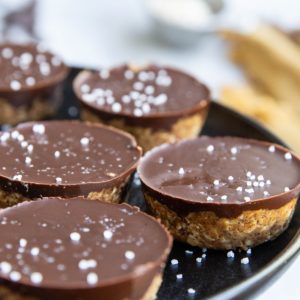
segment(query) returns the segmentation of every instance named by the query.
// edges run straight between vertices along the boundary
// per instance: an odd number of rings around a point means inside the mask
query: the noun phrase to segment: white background
[[[207,83],[213,90],[213,95],[217,97],[221,86],[225,84],[243,82],[242,73],[228,61],[226,45],[215,37],[209,37],[202,39],[196,47],[185,49],[175,48],[160,41],[154,35],[149,17],[146,12],[142,0],[44,0],[39,1],[37,30],[51,48],[61,55],[70,65],[89,66],[109,66],[126,61],[142,63],[151,62],[159,62],[180,67],[192,73]],[[224,15],[224,20],[231,26],[239,27],[242,23],[255,17],[275,23],[288,28],[300,27],[300,1],[284,0],[264,0],[233,0],[227,1],[228,5]],[[300,269],[300,257],[284,275],[256,299],[262,300],[273,299],[299,299],[298,293],[298,273]]]

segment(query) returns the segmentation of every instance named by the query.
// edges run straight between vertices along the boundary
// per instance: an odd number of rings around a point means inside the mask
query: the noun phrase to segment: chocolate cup
[[[54,142],[46,147],[49,154],[45,154],[45,149],[37,144],[30,142],[33,146],[32,161],[34,165],[35,156],[43,163],[44,159],[48,159],[54,165],[47,165],[55,174],[54,178],[40,180],[38,174],[35,174],[36,168],[32,169],[27,169],[26,164],[21,165],[25,173],[30,171],[28,179],[14,180],[10,174],[6,174],[4,170],[0,173],[0,184],[2,192],[6,192],[13,197],[17,194],[17,201],[23,197],[27,200],[34,199],[41,197],[52,197],[54,196],[66,198],[78,196],[86,196],[91,199],[105,197],[106,201],[118,202],[122,192],[125,189],[131,175],[136,168],[141,154],[141,149],[137,145],[135,139],[129,134],[116,129],[98,124],[93,124],[76,121],[45,121],[37,123],[31,122],[21,124],[15,128],[12,128],[9,132],[17,131],[24,136],[25,141],[32,139],[32,128],[37,124],[44,126],[45,130],[45,136],[50,135],[51,142]],[[113,177],[101,177],[94,172],[89,181],[82,181],[86,178],[80,173],[78,167],[74,178],[66,175],[66,180],[72,180],[69,182],[56,184],[55,177],[61,177],[59,168],[63,166],[70,171],[72,167],[81,161],[84,167],[84,159],[87,154],[91,155],[95,163],[100,164],[97,153],[93,153],[92,147],[88,152],[83,152],[80,140],[85,132],[91,132],[92,136],[96,141],[104,145],[104,151],[108,141],[112,151],[121,151],[116,147],[124,147],[124,160],[130,161],[128,165],[122,167],[123,169],[119,170],[116,164]],[[60,131],[71,136],[69,138],[74,139],[74,143],[69,142],[69,146],[73,148],[74,153],[79,156],[62,158],[54,159],[54,152],[59,150],[62,156],[66,146],[61,138],[56,138],[56,134]],[[23,160],[23,152],[28,151],[19,146],[18,141],[11,141],[19,155]],[[57,143],[62,143],[62,146],[57,148]],[[108,153],[106,159],[111,159]],[[102,158],[105,159],[105,155],[103,154]],[[34,152],[37,147],[36,154]],[[114,193],[116,194],[115,200]]]
[[[78,74],[73,83],[73,89],[80,103],[82,109],[81,118],[84,120],[100,122],[114,126],[129,132],[135,136],[137,140],[144,150],[148,150],[160,144],[197,136],[201,130],[206,118],[208,112],[210,101],[210,92],[208,88],[193,77],[173,68],[166,68],[166,70],[178,78],[185,77],[187,86],[185,88],[188,92],[190,87],[194,89],[193,101],[189,100],[185,101],[184,95],[177,96],[175,92],[170,89],[165,91],[167,96],[169,92],[173,100],[178,102],[177,109],[169,110],[168,107],[163,107],[162,111],[145,114],[139,117],[135,116],[133,112],[121,111],[117,113],[104,107],[103,108],[93,103],[88,103],[83,99],[83,95],[79,88],[84,84],[95,78],[97,71],[82,71]],[[156,70],[157,67],[153,65],[138,68],[131,66],[124,65],[112,69],[112,72],[116,72],[121,79],[123,73],[125,69],[132,70],[136,73],[143,70]],[[117,99],[117,102],[122,103],[121,99]],[[194,92],[197,88],[198,93]],[[124,89],[128,89],[128,85]]]
[[[20,89],[16,91],[11,89],[8,83],[5,85],[0,86],[0,103],[4,108],[4,112],[0,119],[0,123],[6,123],[15,124],[23,121],[32,120],[38,120],[54,114],[56,110],[62,101],[63,83],[69,72],[69,68],[62,63],[55,72],[56,73],[48,76],[42,76],[35,70],[30,73],[30,69],[26,71],[26,76],[29,77],[31,76],[35,78],[36,82],[34,85],[30,86],[23,84]],[[36,44],[26,44],[4,43],[0,45],[0,49],[9,48],[19,53],[20,52],[29,53],[33,55],[38,55],[37,46]],[[49,59],[54,58],[53,54],[47,51],[39,53]],[[8,72],[10,71],[5,69],[4,72]],[[16,71],[13,68],[11,72]]]
[[[13,294],[18,294],[21,298],[32,297],[36,299],[80,299],[84,300],[95,299],[142,299],[145,294],[149,293],[149,287],[153,287],[153,299],[159,286],[164,266],[172,245],[172,238],[166,229],[150,216],[127,204],[120,205],[96,202],[87,203],[82,197],[69,199],[47,198],[33,202],[25,202],[15,207],[6,209],[0,212],[0,218],[18,217],[19,222],[25,221],[24,226],[13,232],[17,239],[15,242],[19,245],[19,239],[26,237],[27,245],[25,249],[25,253],[33,242],[40,250],[40,254],[36,255],[37,260],[40,255],[49,255],[55,258],[54,264],[60,263],[66,265],[63,271],[64,281],[55,278],[53,271],[53,264],[49,265],[49,271],[45,262],[38,260],[31,261],[31,258],[26,256],[25,260],[31,268],[43,275],[43,281],[37,285],[31,282],[29,275],[24,274],[19,269],[17,262],[5,257],[5,252],[0,252],[1,261],[9,261],[12,266],[21,273],[21,279],[15,282],[6,274],[0,273],[0,291],[2,286],[9,289]],[[99,220],[103,217],[110,216],[111,220],[122,221],[125,226],[114,229],[112,238],[108,241],[103,237],[105,227],[96,222],[84,224],[91,230],[86,233],[81,232],[81,238],[77,246],[72,244],[65,232],[73,229],[77,222],[82,222],[82,213],[94,221],[96,215]],[[79,264],[77,274],[67,272],[75,268],[79,260],[86,257],[78,257],[80,244],[84,242],[85,234],[90,235],[88,247],[96,247],[97,238],[108,245],[106,247],[117,247],[121,249],[103,250],[103,254],[107,255],[103,260],[96,250],[92,248],[89,255],[86,259],[94,259],[97,263],[98,268],[80,269]],[[37,242],[49,241],[49,248],[43,248],[43,245],[34,243],[37,226],[34,222],[38,220],[52,224],[58,224],[63,227],[64,231],[52,228],[48,234],[45,226],[43,236],[48,238]],[[135,251],[136,258],[129,262],[125,260],[128,264],[133,264],[128,271],[118,271],[118,263],[124,260],[120,254],[129,249]],[[53,254],[52,249],[52,238],[60,239],[60,245],[66,246],[62,253]],[[99,273],[99,279],[96,283],[90,284],[84,279],[89,272]],[[122,237],[131,237],[132,241],[119,242],[118,230],[122,233]],[[143,235],[142,243],[147,243],[147,247],[135,245],[135,238],[139,239]],[[73,216],[63,215],[70,209],[76,220],[69,220]],[[134,231],[127,232],[126,226],[133,229],[134,224],[138,225]],[[150,243],[148,232],[158,244]],[[26,221],[32,213],[34,221]],[[57,278],[63,276],[57,271]],[[149,251],[149,247],[153,247],[153,252]],[[55,229],[59,232],[54,234]]]
[[[204,143],[205,147],[210,144],[216,147],[217,141],[221,143],[237,143],[242,146],[249,145],[256,151],[260,149],[267,152],[268,147],[273,146],[278,156],[274,157],[274,153],[269,153],[271,162],[275,164],[273,172],[286,172],[289,168],[292,174],[299,174],[297,167],[300,163],[299,157],[295,154],[290,154],[293,160],[287,168],[283,168],[284,162],[278,163],[282,168],[276,169],[276,160],[288,153],[288,149],[278,145],[258,141],[227,137],[223,138],[213,138],[203,137],[193,140],[180,142],[173,145],[163,145],[154,149],[146,154],[138,168],[139,173],[145,198],[153,215],[161,219],[177,239],[187,242],[194,246],[218,249],[245,248],[257,245],[263,242],[276,237],[286,229],[293,214],[300,190],[300,182],[288,190],[280,192],[267,196],[245,201],[232,198],[232,194],[228,194],[228,200],[222,202],[217,196],[209,201],[200,194],[198,200],[193,196],[195,192],[186,192],[185,196],[176,196],[176,189],[172,192],[162,191],[158,184],[156,177],[161,179],[160,185],[164,187],[164,182],[169,182],[167,177],[170,176],[170,181],[176,182],[177,178],[173,173],[161,173],[161,168],[158,163],[159,158],[168,159],[164,164],[173,163],[175,169],[180,163],[185,172],[179,180],[183,186],[188,185],[188,181],[193,179],[195,184],[203,179],[207,177],[194,173],[187,175],[189,170],[182,155],[185,148],[185,155],[189,161],[188,150],[192,151],[191,156],[197,151],[191,147],[193,143]],[[209,161],[205,167],[208,174],[216,174],[224,179],[231,175],[241,181],[239,172],[233,170],[234,165],[227,165],[227,171],[218,166],[218,161],[214,160],[210,168]],[[197,154],[203,160],[207,160],[202,151]],[[224,152],[220,152],[219,161],[223,159]],[[256,235],[252,237],[249,223]],[[214,150],[216,159],[219,150]],[[214,185],[207,186],[211,189],[215,189]],[[289,182],[296,182],[296,177]],[[269,170],[265,176],[271,175]],[[180,151],[180,145],[184,145]],[[248,159],[244,155],[242,159]],[[173,161],[175,157],[179,161]],[[193,162],[197,166],[198,161]],[[260,168],[255,172],[261,172]],[[213,170],[219,170],[218,174]],[[285,183],[290,180],[285,179]],[[230,173],[226,173],[229,169]],[[206,180],[203,184],[207,184]]]

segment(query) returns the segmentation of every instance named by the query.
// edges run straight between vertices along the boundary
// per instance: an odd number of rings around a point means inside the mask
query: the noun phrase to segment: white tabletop
[[[192,73],[204,81],[212,88],[214,97],[218,97],[219,90],[222,85],[226,84],[243,82],[242,74],[228,61],[226,45],[215,37],[208,37],[200,41],[197,47],[186,49],[177,49],[159,41],[153,33],[150,20],[145,12],[145,8],[141,0],[41,0],[38,7],[38,31],[49,46],[58,53],[71,65],[86,66],[108,66],[127,61],[142,63],[151,62],[159,62],[180,67]],[[300,26],[300,1],[282,0],[263,1],[259,0],[230,0],[228,4],[228,12],[227,19],[231,26],[239,24],[240,20],[254,16],[278,23],[286,27]],[[275,299],[296,299],[298,290],[297,286],[298,282],[297,275],[300,269],[300,256],[285,274],[264,292],[256,298],[260,300]]]

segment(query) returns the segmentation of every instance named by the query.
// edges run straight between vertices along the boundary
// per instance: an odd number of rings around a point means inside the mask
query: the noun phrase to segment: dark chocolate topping
[[[45,299],[77,299],[137,299],[141,297],[155,275],[160,273],[171,247],[171,238],[167,231],[153,218],[126,204],[118,205],[78,198],[65,200],[54,198],[46,198],[42,200],[26,202],[0,212],[0,279],[6,284],[14,284],[14,292],[23,289],[28,295],[36,295]],[[117,288],[122,285],[122,289]]]
[[[123,65],[110,70],[90,71],[82,71],[74,81],[74,88],[77,95],[84,105],[96,110],[119,116],[134,118],[138,118],[167,117],[190,114],[199,111],[208,105],[210,94],[208,88],[193,77],[178,70],[166,67],[151,65],[139,69],[135,69],[127,65]]]
[[[163,145],[154,149],[146,154],[139,167],[139,171],[145,190],[156,195],[161,200],[183,212],[187,210],[212,210],[223,215],[235,215],[246,209],[256,209],[260,207],[269,208],[279,207],[293,198],[297,197],[300,190],[300,161],[297,156],[280,146],[257,141],[230,137],[221,137],[215,138],[201,137],[196,139],[183,141],[172,145]]]
[[[38,88],[44,85],[48,85],[54,81],[55,82],[62,80],[66,76],[67,68],[62,62],[60,58],[47,51],[39,44],[26,44],[24,45],[20,44],[6,43],[4,44],[0,44],[0,62],[1,72],[0,90],[1,92],[8,91],[14,92]]]
[[[2,189],[12,192],[18,192],[30,197],[53,196],[69,197],[83,195],[93,191],[98,191],[106,187],[113,187],[123,182],[135,169],[140,157],[141,153],[133,137],[121,131],[108,127],[75,121],[46,121],[37,123],[31,122],[22,124],[6,132],[0,133],[0,155],[2,159],[0,169],[0,181]]]

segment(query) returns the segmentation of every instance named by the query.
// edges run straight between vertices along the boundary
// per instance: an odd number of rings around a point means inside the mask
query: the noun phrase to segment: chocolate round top
[[[74,86],[75,92],[81,101],[87,106],[95,110],[101,111],[125,117],[146,118],[155,116],[160,117],[182,115],[192,113],[208,105],[210,94],[208,88],[193,77],[181,71],[168,67],[153,65],[149,65],[142,68],[135,68],[128,65],[123,65],[109,70],[103,69],[99,71],[84,71],[79,74],[74,82]]]
[[[123,182],[135,169],[142,152],[131,135],[109,127],[76,121],[46,121],[36,123],[32,122],[24,123],[9,131],[0,133],[0,155],[2,159],[0,169],[0,180],[1,188],[7,191],[17,192],[30,197],[53,196],[69,197],[73,196],[86,195],[90,192],[100,191],[102,188],[113,187]]]
[[[24,44],[4,43],[0,45],[0,73],[1,77],[0,86],[0,92],[9,92],[28,91],[49,86],[61,81],[66,77],[68,69],[63,63],[59,57],[49,52],[40,44]]]
[[[192,209],[213,210],[219,214],[226,215],[235,215],[247,209],[256,209],[260,207],[270,208],[279,206],[297,196],[300,190],[300,159],[294,154],[280,146],[258,141],[231,137],[219,137],[215,138],[205,137],[187,140],[171,145],[163,145],[154,149],[146,154],[139,167],[139,173],[145,189],[170,205],[183,211]]]
[[[30,295],[36,294],[44,299],[51,296],[55,299],[94,299],[137,299],[144,291],[140,290],[151,283],[151,277],[160,272],[170,250],[172,240],[167,231],[153,218],[139,211],[139,209],[126,204],[118,205],[84,199],[79,197],[66,200],[54,198],[48,198],[31,202],[26,202],[0,212],[0,278],[6,283],[14,282],[15,286],[14,291],[18,290],[18,285],[22,285],[24,290],[28,289]],[[43,290],[49,293],[43,296]],[[94,290],[93,294],[89,294],[89,290]],[[122,289],[117,288],[122,285]]]

